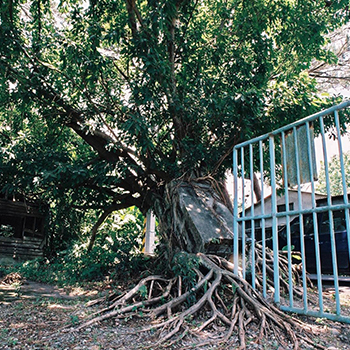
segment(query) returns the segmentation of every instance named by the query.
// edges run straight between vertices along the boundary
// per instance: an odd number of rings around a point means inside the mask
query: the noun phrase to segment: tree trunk
[[[232,229],[232,224],[233,220],[232,213],[226,205],[224,204],[226,200],[225,195],[221,190],[221,186],[212,178],[207,177],[188,181],[184,181],[176,180],[166,185],[163,198],[154,202],[154,210],[159,222],[159,230],[166,244],[171,257],[172,255],[180,250],[190,253],[203,253],[216,254],[222,256],[227,256],[232,253],[233,234]]]
[[[95,242],[97,234],[97,232],[100,227],[104,222],[109,215],[110,215],[112,211],[109,211],[107,210],[103,212],[94,225],[91,231],[91,233],[89,243],[87,250],[89,252],[91,251]]]
[[[261,276],[263,256],[261,246],[256,246],[256,266],[260,273],[256,274],[256,285],[259,289],[254,289],[242,276],[233,274],[233,264],[225,259],[225,255],[231,255],[233,234],[240,234],[231,232],[232,212],[224,205],[226,196],[220,185],[210,177],[188,181],[175,180],[164,186],[163,194],[153,200],[152,208],[158,218],[160,231],[167,246],[169,255],[165,257],[168,261],[173,274],[147,276],[126,292],[118,296],[113,293],[109,298],[109,305],[96,313],[79,325],[76,331],[113,317],[126,318],[136,314],[143,318],[145,326],[140,331],[147,332],[152,330],[157,338],[151,348],[158,349],[168,348],[178,343],[189,333],[192,341],[196,335],[207,340],[198,343],[198,347],[223,344],[227,348],[246,349],[246,336],[252,343],[251,334],[255,335],[254,342],[258,344],[264,338],[268,338],[272,332],[277,334],[283,348],[292,342],[294,350],[299,348],[298,338],[306,327],[299,321],[285,314],[260,294],[262,284]],[[274,281],[273,252],[267,249],[264,256],[271,263],[266,268],[270,281]],[[293,292],[301,301],[299,270],[293,270]],[[279,258],[279,271],[284,271],[284,275],[288,274],[288,259]],[[290,286],[280,277],[280,283],[286,294],[290,291]],[[275,291],[273,284],[268,290],[270,299]],[[302,334],[304,342],[310,343],[314,342]],[[197,317],[196,327],[192,320]],[[153,322],[157,317],[160,322]],[[219,326],[221,330],[218,335]]]
[[[255,172],[253,175],[253,183],[254,193],[256,197],[256,201],[259,202],[261,201],[261,190],[259,180]],[[252,196],[253,197],[253,193]],[[251,199],[253,200],[253,198]]]

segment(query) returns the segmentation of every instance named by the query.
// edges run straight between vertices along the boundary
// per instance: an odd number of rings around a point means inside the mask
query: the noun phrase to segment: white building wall
[[[289,210],[299,210],[298,199],[298,192],[293,190],[289,190],[288,192],[289,200],[289,204],[293,207]],[[312,207],[312,198],[311,193],[305,192],[301,192],[302,200],[302,209],[307,209]],[[272,205],[271,196],[264,199],[264,214],[272,214]],[[254,204],[254,215],[262,215],[261,208],[261,202]],[[281,205],[286,205],[285,195],[277,197],[277,208]],[[286,224],[286,216],[281,216],[283,217],[278,217],[278,225],[282,225]],[[272,218],[265,219],[265,227],[272,227]],[[246,216],[252,216],[252,207],[245,209]],[[315,195],[316,199],[322,198],[325,196],[319,195]],[[259,227],[259,222],[255,222],[256,227]],[[296,217],[295,215],[290,217],[291,220]]]

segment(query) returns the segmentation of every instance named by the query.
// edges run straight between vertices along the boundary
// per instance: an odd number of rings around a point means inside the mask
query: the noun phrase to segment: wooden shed
[[[25,260],[43,256],[43,253],[46,241],[46,223],[48,215],[48,210],[47,206],[39,202],[31,202],[19,197],[5,195],[3,194],[0,199],[0,258],[11,258],[19,260]]]

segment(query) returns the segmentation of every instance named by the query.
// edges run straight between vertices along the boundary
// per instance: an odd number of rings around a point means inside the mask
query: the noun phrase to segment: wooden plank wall
[[[16,201],[0,198],[0,214],[4,219],[4,224],[6,224],[6,220],[11,222],[11,226],[15,227],[16,233],[16,237],[6,237],[0,236],[0,258],[5,257],[21,260],[25,260],[43,256],[43,250],[46,238],[45,237],[43,220],[45,220],[45,214],[42,212],[39,204],[35,203]],[[38,229],[38,232],[34,232],[36,220],[41,220],[42,223]],[[28,227],[25,222],[30,219],[34,223]]]
[[[22,239],[10,237],[0,237],[0,257],[9,257],[15,259],[22,260],[31,259],[43,256],[44,238],[26,237]]]
[[[0,211],[1,215],[18,216],[23,216],[21,215],[27,216],[32,215],[39,216],[43,216],[43,214],[40,214],[40,207],[38,204],[32,203],[18,202],[4,199],[0,199]]]

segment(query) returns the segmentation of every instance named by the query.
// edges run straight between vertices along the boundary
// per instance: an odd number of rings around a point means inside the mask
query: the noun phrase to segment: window
[[[277,205],[277,212],[286,212],[286,205],[284,204],[280,204],[282,205]],[[289,203],[289,211],[295,210],[294,209],[294,203],[290,202],[292,203]]]

